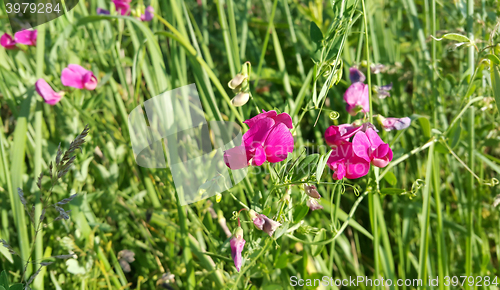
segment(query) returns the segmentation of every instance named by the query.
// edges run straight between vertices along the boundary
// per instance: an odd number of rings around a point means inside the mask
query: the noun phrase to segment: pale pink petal
[[[35,82],[35,87],[38,94],[43,98],[46,103],[50,105],[54,105],[58,103],[61,100],[62,96],[54,91],[47,82],[43,79],[38,79],[36,83]]]
[[[84,76],[83,78],[84,88],[88,90],[93,90],[96,88],[97,84],[97,80],[95,76],[94,76],[92,72],[88,71]]]
[[[234,262],[234,264],[238,272],[240,271],[242,264],[242,252],[246,241],[244,240],[242,235],[236,235],[235,237],[234,235],[230,242],[231,250],[231,255]]]
[[[385,144],[379,136],[373,129],[369,128],[364,132],[366,132],[366,136],[367,136],[371,145],[370,147],[373,149],[374,149],[381,145],[381,144]]]
[[[369,112],[369,98],[368,85],[360,82],[356,82],[351,85],[346,91],[344,95],[344,99],[347,104],[346,109],[351,115],[355,115],[359,112],[365,112],[363,113]]]
[[[312,212],[313,211],[318,210],[323,208],[316,199],[310,198],[306,203],[306,204]]]
[[[247,167],[248,167],[248,160],[252,157],[248,156],[246,148],[243,146],[237,146],[235,147],[224,151],[224,160],[226,164],[230,169],[234,170],[241,169]]]

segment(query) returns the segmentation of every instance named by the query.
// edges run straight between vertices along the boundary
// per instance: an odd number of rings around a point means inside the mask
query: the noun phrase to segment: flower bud
[[[230,242],[231,250],[231,255],[234,262],[236,268],[238,272],[240,271],[242,263],[242,256],[241,254],[243,249],[246,242],[243,238],[243,229],[239,226],[235,231],[233,237]]]
[[[242,84],[244,80],[248,78],[248,75],[239,73],[241,74],[237,74],[228,84],[228,86],[229,88],[234,90],[235,89]]]
[[[239,107],[244,105],[248,102],[250,95],[249,93],[245,92],[239,92],[231,101],[232,105],[236,107]]]
[[[307,203],[307,205],[312,211],[320,209],[323,209],[323,205],[322,207],[318,202],[317,199],[310,198],[307,202],[306,205]]]
[[[322,197],[321,196],[317,190],[316,186],[314,185],[312,185],[304,184],[304,189],[307,195],[313,198],[314,198],[318,199]]]
[[[263,214],[258,214],[253,220],[254,225],[260,230],[262,230],[268,234],[271,238],[272,235],[275,231],[281,224],[280,223],[270,219],[266,216]]]

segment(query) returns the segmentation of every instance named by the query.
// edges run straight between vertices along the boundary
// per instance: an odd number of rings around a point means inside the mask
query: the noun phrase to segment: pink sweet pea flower
[[[391,161],[393,157],[393,153],[391,149],[388,144],[384,143],[378,135],[372,128],[368,128],[365,132],[359,131],[354,137],[352,142],[352,146],[354,154],[358,157],[380,168],[384,167]]]
[[[354,116],[360,112],[366,113],[370,111],[369,104],[369,86],[361,82],[355,82],[347,89],[344,95],[344,99],[347,104],[346,109],[350,115]]]
[[[337,126],[333,125],[327,128],[325,132],[325,138],[326,142],[329,146],[333,146],[341,144],[348,141],[351,136],[352,136],[360,130],[362,129],[362,126],[355,126],[348,124],[344,124]]]
[[[94,90],[97,85],[97,80],[93,73],[76,64],[70,64],[67,68],[63,69],[61,76],[61,80],[63,85],[72,87],[80,89]]]
[[[349,179],[354,179],[359,178],[366,175],[369,171],[370,166],[370,162],[364,159],[357,156],[353,153],[353,143],[346,142],[333,148],[333,150],[327,162],[328,166],[334,171],[333,175],[333,179],[337,180],[341,180],[345,177]]]
[[[353,83],[360,82],[364,82],[366,78],[364,74],[356,67],[351,67],[349,70],[349,76],[352,84]]]
[[[154,15],[154,8],[152,6],[148,6],[145,10],[145,13],[141,15],[140,19],[142,20],[140,21],[151,21],[153,19]]]
[[[286,159],[289,152],[293,152],[294,142],[293,137],[289,129],[293,128],[291,117],[286,113],[277,114],[276,111],[272,111],[264,112],[244,122],[249,125],[250,129],[243,135],[243,144],[225,151],[224,158],[226,165],[233,170],[244,168],[250,165],[255,166],[261,166],[266,160],[272,163],[280,162]]]
[[[317,200],[318,199],[310,198],[306,203],[310,210],[314,211],[319,209],[323,209],[323,205],[322,207]]]
[[[130,6],[129,2],[131,1],[112,0],[115,6],[115,10],[123,16],[131,14],[130,13]]]
[[[15,33],[14,38],[16,43],[19,43],[27,45],[36,45],[37,37],[37,30],[25,30]]]
[[[61,99],[62,98],[61,94],[55,92],[45,80],[41,78],[40,80],[39,78],[35,84],[35,87],[38,94],[43,98],[46,103],[50,105],[54,105],[58,103]]]
[[[238,272],[240,271],[242,264],[242,253],[244,246],[246,242],[243,238],[243,229],[240,227],[238,227],[235,232],[230,242],[231,250],[231,255],[234,262],[234,264]]]
[[[385,118],[379,115],[377,118],[381,124],[384,129],[384,130],[388,131],[395,130],[401,130],[405,129],[409,127],[411,123],[411,119],[409,117],[397,118],[393,118],[391,117]]]
[[[1,46],[2,46],[6,49],[16,49],[16,43],[10,35],[6,33],[4,33],[0,38],[0,42]]]

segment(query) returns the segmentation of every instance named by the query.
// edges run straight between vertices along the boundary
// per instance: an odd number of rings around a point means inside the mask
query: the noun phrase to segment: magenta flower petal
[[[130,13],[130,7],[129,3],[130,1],[112,0],[115,6],[115,10],[123,16],[131,14]]]
[[[70,64],[67,68],[63,69],[61,76],[61,80],[63,85],[72,87],[80,89],[94,90],[97,85],[97,80],[91,71],[85,69],[79,65],[74,64]]]
[[[253,125],[243,136],[243,143],[247,146],[252,147],[250,148],[255,148],[262,145],[268,136],[268,135],[275,123],[273,119],[269,118],[265,118],[260,120]]]
[[[54,105],[58,103],[61,100],[62,96],[54,91],[47,82],[43,79],[38,79],[36,83],[35,82],[35,87],[38,94],[43,98],[46,103],[50,105]]]
[[[325,132],[325,137],[326,143],[330,146],[338,145],[344,142],[349,140],[350,137],[360,130],[361,130],[362,126],[354,126],[347,124],[343,124],[338,126],[333,125],[327,128]]]
[[[269,133],[264,146],[267,159],[270,163],[274,163],[282,161],[286,159],[289,153],[293,151],[294,143],[293,137],[291,133],[287,127],[284,123],[280,123],[275,125]]]
[[[286,125],[289,129],[292,129],[293,127],[293,123],[290,115],[286,113],[282,113],[273,118],[276,124],[282,123]]]
[[[365,160],[362,158],[355,156],[351,157],[346,164],[346,172],[345,177],[349,179],[354,179],[362,177],[368,174],[370,167],[370,163]]]
[[[251,165],[254,166],[259,166],[263,164],[266,160],[266,157],[264,149],[262,147],[258,147],[254,149],[254,153],[252,158],[251,159]]]
[[[334,180],[339,180],[343,179],[346,175],[346,171],[345,164],[343,163],[333,163],[329,165],[332,170],[334,170],[334,172],[332,176]]]
[[[141,15],[140,19],[142,20],[140,21],[151,21],[153,19],[154,15],[154,8],[152,6],[148,6],[145,11],[145,13]]]
[[[37,35],[37,30],[25,30],[15,33],[14,38],[16,43],[19,43],[27,45],[36,45]]]
[[[360,112],[364,113],[369,112],[369,96],[368,85],[364,84],[360,82],[356,82],[351,85],[346,91],[344,95],[344,99],[347,104],[346,109],[351,115],[355,115]]]
[[[364,74],[356,67],[351,67],[349,70],[349,76],[352,84],[353,83],[360,82],[364,82],[366,78]]]
[[[365,133],[360,131],[354,136],[352,144],[353,148],[353,151],[355,155],[363,159],[367,162],[370,162],[371,160],[369,156],[370,142],[369,138],[367,137]]]
[[[243,238],[243,230],[239,226],[236,230],[234,235],[230,242],[231,250],[231,255],[234,262],[234,264],[238,272],[240,271],[242,264],[242,253],[244,246],[246,242]]]
[[[263,110],[263,113],[259,114],[252,118],[243,122],[249,126],[249,128],[251,128],[259,121],[263,119],[276,117],[277,114],[276,111],[272,110],[267,112]]]
[[[2,46],[6,49],[15,49],[16,47],[16,43],[10,35],[6,33],[4,33],[0,38],[0,45]]]

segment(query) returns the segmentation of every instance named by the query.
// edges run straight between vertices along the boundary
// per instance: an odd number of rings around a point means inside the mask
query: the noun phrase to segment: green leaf
[[[413,114],[410,118],[413,120],[411,121],[418,119],[422,128],[423,133],[426,138],[430,138],[431,136],[431,127],[430,122],[428,117],[426,116],[415,114]]]
[[[384,178],[390,185],[395,186],[397,183],[397,179],[393,172],[390,172],[390,171],[385,174]]]
[[[5,290],[7,289],[2,286],[0,286],[0,290]]]
[[[321,229],[315,236],[313,241],[316,242],[318,242],[326,240],[326,231],[323,229]],[[324,244],[320,244],[322,245],[312,245],[311,250],[312,256],[316,256],[319,255],[324,248]]]
[[[310,175],[314,166],[317,162],[319,158],[319,154],[311,154],[302,159],[295,169],[293,175],[292,181],[296,181],[301,180],[305,178]]]
[[[282,253],[279,257],[275,262],[274,267],[278,269],[282,269],[286,267],[288,263],[288,254]]]
[[[499,71],[498,66],[491,65],[491,82],[494,98],[495,96],[495,99],[498,111],[500,112],[500,75]]]
[[[0,273],[0,286],[2,286],[6,288],[7,290],[9,287],[9,282],[7,274],[5,270]]]
[[[10,290],[22,290],[24,289],[24,285],[20,283],[15,283],[17,284],[12,284],[9,289]]]
[[[315,22],[311,21],[310,24],[310,37],[312,41],[317,43],[322,41],[323,39],[323,35],[320,29],[316,24]]]
[[[406,191],[404,189],[394,188],[385,188],[380,191],[382,194],[393,195],[398,195]]]
[[[296,206],[293,213],[293,219],[295,223],[297,223],[301,221],[307,214],[309,210],[309,208],[307,205],[303,204]]]
[[[431,37],[434,39],[438,41],[445,39],[452,40],[460,42],[466,42],[466,43],[470,42],[470,39],[463,35],[455,33],[449,33],[444,35],[443,34],[442,38],[437,38],[433,36]]]
[[[275,240],[279,238],[288,230],[289,226],[289,224],[291,223],[287,222],[283,224],[276,230],[276,231],[273,236]]]
[[[327,154],[320,157],[316,171],[316,179],[319,183],[322,176],[324,170],[328,160],[333,150],[330,150]]]
[[[500,65],[500,60],[497,56],[493,54],[490,54],[485,57],[487,58],[495,65]]]

